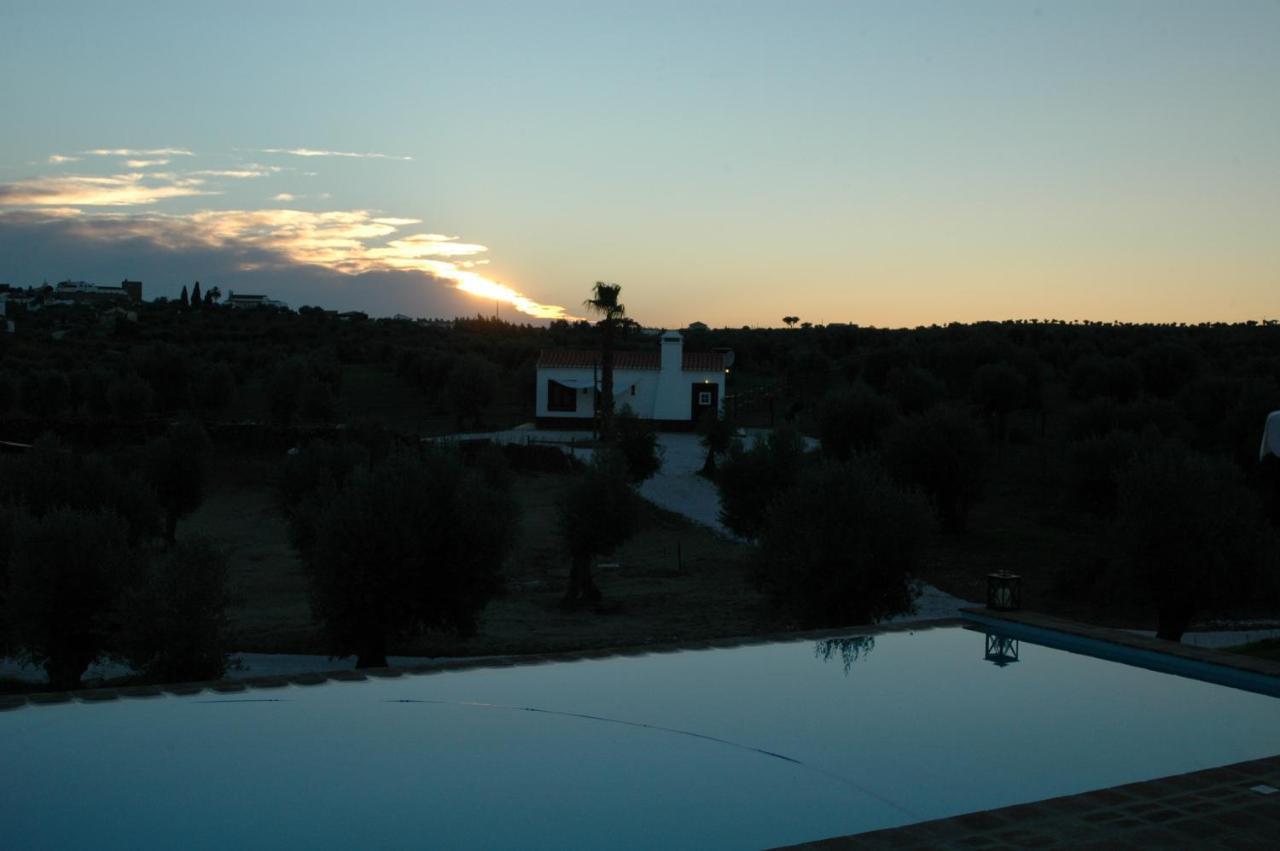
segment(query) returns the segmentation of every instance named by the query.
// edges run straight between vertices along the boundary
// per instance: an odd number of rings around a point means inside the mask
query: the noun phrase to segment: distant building
[[[702,332],[710,330],[708,324],[698,321],[694,321],[689,324],[686,329],[687,331]]]
[[[728,356],[723,352],[683,352],[683,338],[679,332],[669,331],[661,335],[659,349],[650,351],[619,351],[614,353],[614,409],[618,411],[629,408],[640,417],[670,428],[691,428],[707,410],[722,415]],[[589,425],[596,414],[596,397],[600,389],[599,350],[548,349],[541,352],[537,363],[536,416],[540,427],[548,428]]]
[[[287,309],[288,305],[282,302],[270,299],[266,295],[256,294],[239,294],[230,291],[223,303],[227,306],[238,309],[271,308],[278,308]]]
[[[118,300],[136,303],[142,301],[142,283],[138,281],[123,280],[120,286],[107,286],[78,281],[68,281],[59,282],[53,290],[52,296],[55,301],[66,303],[102,303]]]

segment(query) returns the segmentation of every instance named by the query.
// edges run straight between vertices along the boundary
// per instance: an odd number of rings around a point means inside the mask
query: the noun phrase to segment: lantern
[[[987,633],[985,637],[985,658],[1000,668],[1019,661],[1019,642],[1015,639],[995,633]]]
[[[1021,607],[1021,576],[1005,571],[998,571],[988,575],[987,596],[986,604],[988,609],[1005,611],[1016,610]]]

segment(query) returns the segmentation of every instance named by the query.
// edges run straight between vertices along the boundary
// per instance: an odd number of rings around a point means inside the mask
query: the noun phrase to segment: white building
[[[614,380],[615,412],[628,407],[640,417],[669,428],[691,428],[708,409],[722,414],[726,374],[732,357],[726,352],[683,352],[683,337],[676,331],[661,333],[659,351],[614,351]],[[539,426],[549,428],[589,425],[595,415],[596,392],[600,386],[600,351],[594,350],[547,349],[541,352],[538,360],[536,415]]]

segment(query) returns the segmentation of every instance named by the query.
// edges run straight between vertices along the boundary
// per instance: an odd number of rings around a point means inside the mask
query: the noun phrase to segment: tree
[[[1239,474],[1229,463],[1199,455],[1170,442],[1146,447],[1120,476],[1115,534],[1118,559],[1113,580],[1121,595],[1156,606],[1158,621],[1157,637],[1178,642],[1198,611],[1240,602],[1274,603],[1277,548],[1273,529],[1268,526],[1257,498],[1242,482]]]
[[[614,379],[613,370],[613,343],[615,323],[625,316],[625,306],[618,302],[621,285],[596,281],[593,290],[593,296],[584,303],[588,308],[602,317],[599,326],[601,330],[601,347],[600,425],[601,434],[607,441],[613,438]]]
[[[446,386],[446,392],[460,429],[468,418],[476,429],[480,427],[483,414],[492,403],[497,392],[499,380],[497,369],[487,359],[475,354],[468,354],[457,360],[452,367]]]
[[[944,530],[951,532],[963,532],[969,511],[981,495],[985,470],[982,431],[966,411],[955,407],[937,407],[927,412],[904,420],[886,435],[884,454],[888,468],[900,482],[920,489],[930,501]]]
[[[153,487],[164,514],[164,526],[165,540],[171,545],[175,543],[177,520],[198,508],[203,498],[210,441],[202,426],[194,421],[186,420],[175,424],[168,433],[151,441],[145,451],[147,477]]]
[[[207,415],[217,415],[225,411],[235,393],[236,387],[235,375],[226,363],[220,361],[201,370],[191,386],[192,401],[196,409]]]
[[[56,438],[45,436],[37,440],[31,449],[20,455],[0,457],[0,506],[13,506],[37,519],[59,509],[67,508],[90,512],[105,510],[122,520],[129,547],[138,546],[156,533],[159,512],[153,492],[140,475],[123,473],[99,455],[75,452],[63,446]]]
[[[974,374],[972,388],[973,398],[995,422],[995,432],[997,439],[1003,441],[1006,435],[1008,414],[1023,404],[1027,391],[1027,383],[1022,374],[1011,366],[1003,362],[982,365]]]
[[[836,626],[877,622],[889,616],[912,611],[927,513],[918,500],[893,483],[879,465],[864,456],[843,464],[828,462],[808,466],[794,485],[778,496],[769,512],[760,541],[759,573],[764,586],[805,627]]]
[[[610,554],[634,533],[638,512],[637,497],[628,484],[625,459],[615,450],[598,449],[590,466],[568,488],[559,506],[559,526],[571,560],[570,577],[564,600],[567,605],[598,601],[602,596],[592,577],[592,562],[594,558]]]
[[[897,414],[892,402],[877,393],[865,383],[857,382],[851,388],[831,393],[824,400],[819,412],[819,434],[824,455],[838,461],[847,461],[857,452],[879,448],[883,431],[896,420]]]
[[[701,475],[712,478],[716,475],[716,456],[727,451],[733,439],[734,429],[728,421],[720,417],[718,411],[708,409],[699,420],[697,428],[701,444],[708,451],[704,463],[700,471]]]
[[[456,452],[433,450],[393,455],[371,470],[362,470],[321,509],[315,523],[315,543],[301,553],[311,579],[313,612],[320,624],[331,655],[357,655],[357,668],[385,666],[389,647],[431,629],[448,629],[464,636],[474,634],[480,612],[499,585],[499,572],[513,540],[516,523],[514,500],[464,465]]]
[[[278,364],[272,371],[268,378],[267,385],[268,407],[271,418],[274,422],[284,425],[291,425],[298,411],[302,387],[310,376],[310,371],[302,358],[292,357]]]
[[[143,418],[153,407],[153,393],[149,384],[132,372],[127,375],[113,380],[108,387],[107,394],[108,403],[113,414],[119,419],[127,421],[136,421]]]
[[[656,432],[651,421],[640,419],[628,405],[615,418],[617,450],[625,457],[628,479],[631,483],[637,484],[653,476],[661,468],[661,463]]]
[[[205,292],[204,302],[206,306],[211,306],[216,304],[221,299],[222,295],[220,288],[216,285]]]
[[[150,563],[142,580],[126,593],[122,605],[122,631],[118,641],[119,652],[133,667],[155,683],[220,679],[228,668],[229,648],[229,623],[227,612],[231,599],[227,584],[228,576],[226,555],[210,539],[196,538],[182,542]]]
[[[718,479],[721,506],[720,520],[729,530],[743,538],[754,539],[760,535],[770,505],[774,498],[796,481],[807,461],[803,442],[799,433],[789,428],[779,428],[763,439],[757,439],[749,449],[744,449],[740,442],[734,442],[730,448],[729,456],[720,469]]]
[[[795,324],[799,322],[799,316],[785,316],[781,319],[789,328],[793,328]]]
[[[189,297],[187,288],[184,284],[180,294],[179,301],[182,307],[189,307]]]
[[[137,561],[127,546],[123,522],[107,512],[59,508],[40,517],[20,512],[13,524],[6,609],[6,617],[14,643],[20,647],[22,657],[44,668],[54,690],[76,689],[86,668],[109,648],[117,606],[124,590],[131,584],[130,570]]]
[[[201,292],[200,283],[196,281],[190,295],[190,306],[196,308],[203,306],[203,300]]]

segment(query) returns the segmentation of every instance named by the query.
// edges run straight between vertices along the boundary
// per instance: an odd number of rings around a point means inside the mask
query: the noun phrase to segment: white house
[[[725,381],[731,357],[727,352],[683,352],[683,337],[676,331],[661,333],[659,351],[614,351],[614,391],[616,412],[628,407],[640,417],[670,428],[691,428],[707,409],[721,414],[725,391]],[[591,350],[547,349],[540,353],[537,368],[536,418],[540,427],[550,428],[588,425],[595,415],[595,399],[601,380],[599,368],[600,351]]]

